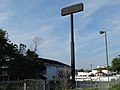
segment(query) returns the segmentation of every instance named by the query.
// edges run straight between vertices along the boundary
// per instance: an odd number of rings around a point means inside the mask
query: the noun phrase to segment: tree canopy
[[[0,30],[0,63],[1,61],[0,66],[8,66],[8,71],[7,69],[8,73],[9,79],[24,79],[39,78],[43,78],[43,70],[45,70],[45,67],[43,62],[39,60],[38,54],[33,51],[29,50],[31,49],[26,50],[26,45],[25,45],[21,43],[19,46],[15,44],[11,43],[11,42],[8,38],[7,32],[1,29]]]
[[[120,71],[120,58],[113,58],[112,63],[112,69],[115,71]]]

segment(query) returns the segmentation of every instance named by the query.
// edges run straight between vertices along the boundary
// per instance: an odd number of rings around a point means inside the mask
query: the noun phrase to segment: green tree
[[[28,49],[27,52],[26,57],[28,62],[29,62],[27,66],[27,68],[30,68],[26,70],[28,72],[29,76],[31,76],[33,78],[44,78],[43,75],[43,71],[45,68],[44,63],[41,61],[40,60],[38,56],[39,55],[34,52],[35,51],[30,51],[30,49]]]
[[[4,48],[7,41],[6,36],[6,31],[3,31],[1,28],[0,30],[0,59],[2,60],[4,57],[4,52],[5,54],[4,49],[6,48]]]
[[[38,59],[38,54],[33,51],[32,52],[29,48],[26,53],[26,45],[25,45],[21,43],[19,46],[15,44],[11,43],[12,42],[8,39],[8,35],[7,32],[1,29],[0,30],[0,66],[7,66],[9,67],[7,71],[8,71],[9,80],[10,79],[12,80],[21,79],[19,80],[24,79],[39,78],[43,78],[43,71],[45,68],[44,63],[40,61],[39,57]],[[2,71],[2,70],[0,71],[1,73]]]
[[[113,58],[112,63],[112,70],[116,71],[120,71],[120,58]]]
[[[1,28],[0,31],[0,39],[4,39],[6,34],[6,31],[3,31]]]
[[[7,32],[1,29],[0,30],[0,67],[4,66],[8,66],[9,68],[9,63],[13,58],[14,60],[14,57],[17,53],[17,45],[10,42],[9,38],[8,40],[8,36]],[[2,73],[8,71],[8,67],[7,69],[2,68],[0,71],[0,73]],[[3,77],[0,77],[0,80],[3,80],[1,78]],[[5,79],[8,77],[6,76],[4,79]]]
[[[35,51],[30,51],[30,49],[28,49],[26,53],[26,55],[21,54],[17,54],[15,58],[16,59],[14,59],[10,61],[10,65],[9,72],[11,79],[21,79],[19,80],[28,79],[40,78],[44,78],[43,75],[43,70],[45,70],[45,68],[44,63],[39,60],[38,56],[39,55],[34,52]]]
[[[26,53],[26,45],[22,43],[21,42],[18,48],[19,49],[19,53],[25,55]]]

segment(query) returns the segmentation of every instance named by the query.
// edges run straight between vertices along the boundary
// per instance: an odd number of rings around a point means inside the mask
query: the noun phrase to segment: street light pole
[[[107,40],[107,35],[106,31],[100,31],[100,34],[105,34],[105,42],[106,52],[106,56],[107,68],[107,72],[108,80],[109,82],[109,77],[108,64],[108,53]]]
[[[108,53],[107,40],[107,34],[105,30],[105,41],[106,51],[106,55],[107,67],[108,69]]]
[[[92,64],[90,64],[91,72],[92,70]]]

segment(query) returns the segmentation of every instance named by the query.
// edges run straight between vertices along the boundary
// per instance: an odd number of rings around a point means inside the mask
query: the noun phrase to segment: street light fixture
[[[107,40],[107,35],[106,31],[100,31],[100,34],[105,34],[105,42],[106,52],[106,56],[107,68],[107,72],[108,80],[109,82],[109,78],[108,65],[108,53]]]
[[[106,31],[100,31],[100,34],[102,34],[106,33]]]
[[[120,60],[120,55],[118,55],[118,56]]]

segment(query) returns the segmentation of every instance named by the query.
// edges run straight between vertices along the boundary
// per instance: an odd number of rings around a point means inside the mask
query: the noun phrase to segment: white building
[[[109,80],[115,79],[115,80],[119,78],[120,76],[119,75],[113,76],[111,71],[109,71],[104,67],[106,66],[101,66],[103,67],[98,67],[90,72],[78,72],[78,76],[77,74],[76,79],[78,81],[85,81],[89,80],[98,81],[108,81],[108,74],[109,76]]]
[[[71,67],[69,65],[62,63],[58,61],[47,59],[40,58],[40,60],[44,61],[46,67],[46,71],[45,69],[44,75],[45,75],[47,80],[59,79],[59,78],[64,76],[65,77],[64,75],[69,76],[70,75]]]
[[[78,77],[82,77],[80,78],[89,77],[90,73],[88,72],[78,72],[77,78]]]

